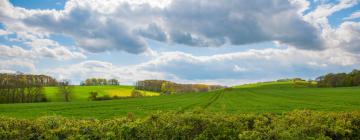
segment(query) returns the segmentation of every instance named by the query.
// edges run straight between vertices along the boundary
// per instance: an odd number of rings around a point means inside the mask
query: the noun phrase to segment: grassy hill
[[[148,97],[125,99],[106,101],[91,101],[79,100],[84,98],[77,94],[78,101],[74,102],[54,102],[42,103],[20,104],[0,104],[0,115],[21,118],[33,118],[45,115],[58,115],[77,118],[110,118],[118,116],[127,116],[129,112],[133,113],[136,117],[143,117],[151,113],[159,111],[186,112],[186,111],[201,110],[212,112],[216,112],[232,114],[245,113],[257,113],[270,112],[279,113],[291,111],[295,109],[307,109],[321,111],[351,111],[360,109],[360,87],[338,88],[313,88],[295,85],[291,82],[269,82],[265,83],[261,83],[238,86],[229,89],[221,90],[205,93],[193,93],[152,97]],[[90,89],[88,90],[83,89],[86,98],[88,95],[88,91],[96,89],[105,93],[110,93],[107,88],[102,89],[98,87],[86,87]],[[131,89],[131,87],[122,87],[122,89]]]
[[[98,97],[102,96],[107,95],[111,96],[126,97],[130,96],[132,91],[134,87],[132,86],[75,86],[73,90],[72,99],[72,101],[87,101],[89,96],[90,91],[91,92],[96,92],[98,93]],[[45,87],[45,93],[48,99],[52,102],[56,102],[63,101],[64,99],[63,95],[58,94],[58,90],[57,87]],[[147,96],[157,96],[160,94],[159,93],[144,91],[143,93]]]

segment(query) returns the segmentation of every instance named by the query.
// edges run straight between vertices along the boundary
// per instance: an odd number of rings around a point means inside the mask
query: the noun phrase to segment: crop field
[[[136,117],[144,117],[152,113],[161,111],[164,112],[184,112],[197,110],[211,112],[218,112],[226,114],[257,113],[265,113],[269,112],[276,113],[282,113],[298,109],[300,110],[304,109],[329,112],[334,112],[355,111],[360,110],[360,87],[332,88],[295,87],[291,82],[275,82],[271,83],[265,83],[239,86],[227,89],[201,93],[192,93],[160,96],[154,97],[147,97],[123,99],[107,101],[87,101],[84,99],[88,96],[87,92],[97,89],[100,91],[114,90],[114,89],[103,87],[86,87],[89,89],[76,89],[85,93],[84,97],[77,95],[78,100],[75,102],[52,102],[42,103],[0,104],[0,116],[6,116],[18,118],[34,118],[46,115],[58,115],[73,118],[97,118],[101,119],[110,118],[121,116],[127,116],[130,112]],[[132,87],[122,87],[122,89],[132,89]],[[49,95],[51,89],[46,89]]]
[[[122,97],[126,97],[130,96],[132,91],[134,87],[132,86],[74,86],[72,98],[72,101],[87,101],[89,96],[90,91],[91,92],[97,92],[99,97],[101,96],[108,95],[112,97],[115,96]],[[49,100],[53,102],[57,102],[65,100],[64,99],[64,97],[60,94],[58,94],[58,88],[56,87],[45,87],[45,93]],[[144,91],[142,92],[147,96],[157,96],[160,94],[159,93]]]

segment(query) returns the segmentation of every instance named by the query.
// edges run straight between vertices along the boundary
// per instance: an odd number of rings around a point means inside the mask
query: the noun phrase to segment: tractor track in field
[[[221,97],[222,94],[223,96],[224,91],[218,91],[220,92],[216,92],[209,100],[210,101],[206,103],[202,108],[202,109],[206,109],[210,106]],[[195,104],[191,104],[187,106],[186,105],[183,109],[182,107],[179,111],[177,111],[178,113],[183,112],[191,108],[192,107],[193,107],[201,104],[199,103],[193,103]]]
[[[215,95],[211,97],[209,102],[202,108],[205,109],[206,109],[216,101],[217,101],[222,94],[224,94],[224,93],[223,89],[222,91],[220,91],[216,93],[215,94]]]

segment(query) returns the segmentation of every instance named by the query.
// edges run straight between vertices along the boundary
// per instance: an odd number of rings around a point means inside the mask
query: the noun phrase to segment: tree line
[[[164,80],[146,80],[142,81],[137,81],[135,84],[135,89],[138,90],[151,91],[155,92],[159,92],[167,94],[175,93],[194,92],[205,92],[222,88],[224,87],[219,85],[215,85],[195,84],[180,84]]]
[[[316,79],[318,87],[347,87],[356,86],[360,86],[360,71],[358,70],[353,70],[352,72],[348,73],[331,73],[321,76],[317,78]]]
[[[38,102],[42,102],[47,100],[43,90],[44,85],[45,86],[53,86],[57,85],[57,81],[53,78],[49,76],[43,75],[18,74],[13,74],[4,73],[0,74],[0,103],[19,103]]]
[[[116,79],[112,79],[96,78],[90,78],[86,79],[87,80],[81,82],[80,85],[85,86],[95,86],[110,85],[119,85],[119,81]]]

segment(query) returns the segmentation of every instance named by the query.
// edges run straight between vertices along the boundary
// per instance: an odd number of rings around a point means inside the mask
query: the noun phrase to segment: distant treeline
[[[360,86],[360,71],[358,70],[353,70],[352,72],[348,73],[335,73],[337,74],[330,73],[323,76],[321,76],[316,79],[318,87],[347,87],[356,86]]]
[[[279,82],[286,82],[293,81],[293,82],[297,81],[301,81],[305,82],[306,80],[299,78],[288,78],[284,79],[280,79],[276,81]]]
[[[39,102],[46,101],[46,98],[43,92],[43,87],[46,86],[53,86],[57,85],[57,81],[53,78],[49,76],[43,75],[18,74],[0,74],[0,103],[16,103],[35,102]]]
[[[159,92],[168,94],[173,93],[193,92],[204,92],[217,89],[223,88],[223,86],[215,85],[195,84],[180,84],[168,81],[162,80],[146,80],[142,81],[139,81],[135,83],[135,89],[140,90],[151,91],[155,92]]]
[[[90,79],[86,79],[86,80],[81,82],[80,85],[85,86],[94,86],[109,85],[119,85],[119,81],[116,79],[112,79],[96,78],[88,78]]]

